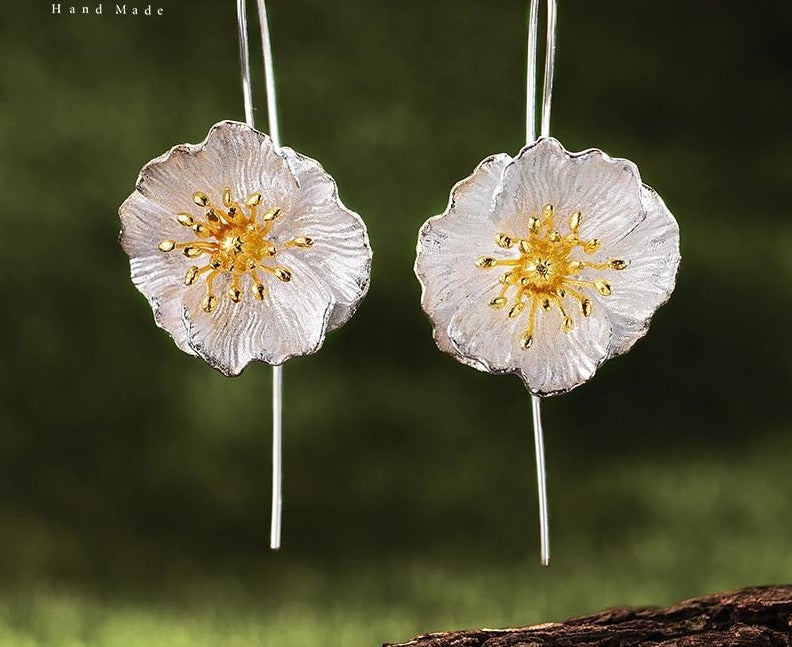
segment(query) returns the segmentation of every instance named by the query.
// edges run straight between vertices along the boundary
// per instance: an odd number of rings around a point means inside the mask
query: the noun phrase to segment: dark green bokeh
[[[450,187],[491,152],[516,152],[523,142],[525,2],[273,1],[270,6],[283,142],[321,161],[338,182],[343,201],[366,219],[375,255],[371,292],[350,324],[330,336],[319,354],[286,365],[284,550],[269,553],[269,370],[259,365],[230,380],[176,349],[129,281],[127,260],[117,243],[117,207],[132,190],[139,167],[177,142],[199,142],[216,120],[243,117],[234,3],[163,0],[164,18],[116,17],[106,1],[103,16],[52,16],[49,2],[20,0],[2,9],[0,28],[0,181],[3,227],[0,308],[4,334],[0,404],[0,642],[4,645],[371,645],[453,625],[519,624],[558,618],[618,603],[660,603],[713,590],[792,579],[789,392],[792,388],[788,317],[792,309],[792,228],[789,217],[792,4],[785,2],[649,2],[561,0],[552,132],[572,150],[595,146],[638,163],[645,181],[658,190],[680,222],[683,260],[675,296],[656,316],[650,334],[627,356],[606,364],[592,383],[545,403],[554,566],[539,568],[529,396],[517,378],[481,375],[436,351],[412,270],[417,229],[427,217],[443,211]],[[259,38],[252,32],[258,126],[266,130]]]

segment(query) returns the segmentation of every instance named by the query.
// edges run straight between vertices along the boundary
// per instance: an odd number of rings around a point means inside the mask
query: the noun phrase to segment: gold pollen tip
[[[569,223],[570,230],[574,232],[578,231],[581,225],[582,221],[582,214],[580,211],[576,211],[570,216]]]
[[[530,279],[527,277],[522,277],[520,280],[520,284],[524,287],[528,287],[531,283]]]
[[[253,193],[246,201],[246,205],[249,207],[253,207],[259,205],[262,201],[263,198],[261,193]]]
[[[484,256],[479,258],[476,262],[476,267],[484,269],[491,268],[496,265],[496,258]]]
[[[237,287],[233,286],[228,290],[228,294],[231,300],[235,303],[239,303],[242,298],[242,290]]]
[[[284,282],[289,282],[293,276],[290,271],[284,267],[277,267],[274,272],[276,277],[280,280]]]
[[[507,303],[507,298],[500,296],[493,299],[489,302],[489,306],[496,309],[500,309],[504,307]]]
[[[513,318],[517,317],[525,308],[525,303],[521,301],[511,307],[508,313],[508,317]]]
[[[583,248],[586,253],[590,254],[598,250],[600,246],[600,240],[595,238],[588,241],[584,243]]]
[[[554,243],[556,243],[560,242],[562,237],[560,233],[556,231],[554,231],[549,235],[549,240]]]
[[[543,299],[541,304],[543,309],[546,311],[550,311],[552,307],[552,303],[549,298],[544,298],[546,299]]]
[[[261,216],[262,221],[271,221],[275,219],[279,216],[281,212],[281,208],[272,208],[265,211]]]
[[[588,299],[584,299],[580,304],[581,310],[584,317],[589,317],[591,313],[592,309],[591,301]]]
[[[562,324],[562,331],[567,333],[572,331],[574,327],[574,322],[571,316],[566,316]]]
[[[197,277],[200,269],[196,266],[192,266],[187,270],[184,281],[185,285],[189,286],[193,284]]]
[[[624,270],[630,264],[626,261],[621,259],[610,259],[608,263],[611,269],[618,270]]]
[[[266,294],[265,286],[261,283],[257,283],[254,288],[254,294],[255,298],[259,300],[263,300]]]
[[[513,282],[516,277],[516,272],[508,271],[499,277],[499,282],[502,284],[507,285]]]
[[[204,312],[209,313],[213,312],[215,310],[217,303],[217,298],[211,294],[207,294],[202,301],[201,306]]]
[[[206,213],[206,218],[207,222],[209,222],[213,224],[218,224],[220,221],[220,219],[216,212],[212,209],[211,209]]]
[[[584,262],[580,261],[571,261],[568,266],[571,272],[577,272],[583,270],[585,266]]]
[[[209,203],[209,199],[207,195],[200,191],[198,191],[193,194],[193,200],[196,205],[201,206],[205,206]]]
[[[607,296],[611,295],[612,291],[611,285],[607,282],[602,280],[598,280],[593,283],[595,288],[602,296]]]
[[[563,288],[558,288],[556,291],[557,296],[558,296],[563,299],[566,297],[567,293],[565,289]]]
[[[170,240],[164,240],[158,244],[158,249],[163,252],[169,252],[174,249],[176,245],[174,241]]]
[[[539,220],[535,217],[531,217],[528,221],[528,228],[530,232],[534,234],[538,233],[539,229]]]
[[[194,224],[194,220],[191,214],[184,212],[179,212],[176,219],[179,224],[186,227],[190,227]]]
[[[524,334],[520,339],[520,346],[523,350],[527,350],[532,346],[533,340],[532,335],[528,334]]]
[[[501,233],[496,236],[495,242],[499,247],[507,249],[512,247],[514,243],[513,239],[508,235],[504,233]]]
[[[233,197],[231,189],[227,187],[224,190],[222,196],[223,204],[228,207],[232,205]]]
[[[521,254],[529,254],[531,250],[530,242],[524,239],[521,239],[518,244],[518,248]]]
[[[207,237],[210,233],[206,226],[200,223],[195,223],[197,224],[192,225],[192,229],[198,237]]]
[[[293,240],[293,244],[298,247],[303,248],[308,248],[312,246],[314,242],[312,238],[310,237],[301,236]]]
[[[189,246],[184,248],[183,252],[186,257],[190,258],[196,258],[202,254],[202,250],[197,247]]]

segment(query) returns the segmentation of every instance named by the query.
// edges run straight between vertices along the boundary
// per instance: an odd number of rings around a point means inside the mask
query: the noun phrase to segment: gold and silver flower
[[[286,147],[276,147],[268,136],[240,122],[224,121],[212,127],[205,141],[197,145],[179,145],[142,167],[135,190],[119,209],[122,226],[120,241],[130,258],[132,281],[151,303],[156,323],[170,333],[179,349],[202,358],[226,375],[238,375],[251,360],[279,365],[294,356],[317,352],[328,329],[339,327],[351,317],[368,288],[372,254],[363,220],[340,202],[335,183],[319,163]]]
[[[591,378],[600,364],[609,358],[626,352],[647,331],[652,315],[671,295],[679,263],[679,230],[675,220],[657,193],[642,183],[636,166],[627,160],[611,158],[597,149],[570,154],[553,138],[543,138],[521,150],[515,158],[502,154],[485,159],[470,176],[453,187],[446,212],[428,220],[420,230],[415,270],[423,289],[422,306],[433,322],[437,346],[464,363],[492,373],[517,373],[535,395],[549,395],[568,391]]]

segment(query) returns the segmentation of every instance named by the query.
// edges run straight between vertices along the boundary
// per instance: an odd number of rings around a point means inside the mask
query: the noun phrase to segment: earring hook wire
[[[282,433],[283,411],[283,382],[282,365],[272,366],[272,500],[270,538],[270,548],[277,551],[281,545],[282,511]],[[280,140],[271,42],[265,0],[257,0],[262,45],[268,120],[270,136],[276,148],[280,148]],[[241,73],[246,122],[251,128],[255,127],[254,109],[252,95],[246,0],[237,0],[237,12]]]
[[[541,413],[541,397],[531,394],[539,511],[540,533],[540,561],[543,566],[549,566],[550,554],[549,520],[544,440],[544,436]],[[539,0],[530,0],[528,16],[528,34],[526,88],[526,146],[536,142],[537,72],[537,49],[539,21]],[[547,0],[546,17],[547,24],[541,110],[540,137],[549,137],[556,43],[556,0]]]

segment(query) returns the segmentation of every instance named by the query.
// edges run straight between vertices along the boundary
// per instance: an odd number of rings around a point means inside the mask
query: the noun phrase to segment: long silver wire
[[[238,29],[242,85],[246,122],[251,127],[255,127],[252,97],[252,90],[250,76],[250,63],[247,20],[246,13],[246,0],[237,0],[237,7]]]
[[[534,436],[540,528],[540,553],[541,565],[549,566],[550,554],[549,523],[543,426],[541,416],[541,398],[532,394],[532,417]],[[537,88],[536,79],[539,0],[531,0],[529,4],[526,91],[526,146],[536,141],[536,118]],[[555,52],[556,26],[556,0],[547,0],[547,28],[540,131],[541,137],[549,137]]]
[[[272,368],[273,434],[272,461],[272,493],[270,546],[273,551],[279,549],[281,544],[282,509],[282,427],[283,395],[283,365],[277,365]],[[269,133],[276,148],[280,148],[280,136],[274,75],[274,68],[269,27],[265,0],[257,0],[262,45]]]
[[[281,542],[282,510],[282,439],[283,385],[282,366],[278,365],[272,368],[272,398],[273,428],[272,463],[272,501],[270,547],[274,550],[280,549]],[[274,71],[266,9],[264,0],[257,0],[264,58],[265,80],[270,135],[276,147],[280,146],[274,79]],[[241,69],[246,121],[250,127],[255,127],[251,85],[246,0],[237,0],[237,10]]]

